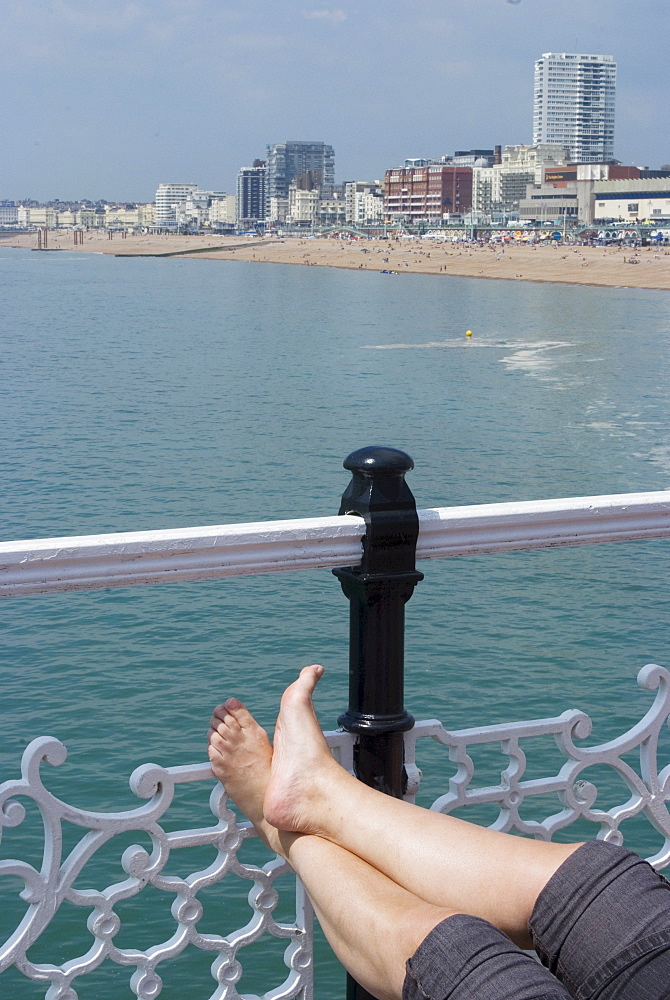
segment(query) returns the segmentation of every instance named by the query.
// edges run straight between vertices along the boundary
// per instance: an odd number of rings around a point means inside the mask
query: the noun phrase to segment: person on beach
[[[670,998],[670,884],[634,853],[601,841],[567,845],[531,840],[488,829],[387,796],[361,783],[334,761],[313,710],[312,695],[324,669],[315,665],[304,668],[283,695],[272,747],[266,733],[241,702],[232,697],[213,711],[208,738],[208,752],[213,772],[271,850],[285,858],[305,885],[323,930],[340,962],[367,991],[380,1000],[527,1000],[661,1000]],[[543,965],[521,949],[535,948]]]

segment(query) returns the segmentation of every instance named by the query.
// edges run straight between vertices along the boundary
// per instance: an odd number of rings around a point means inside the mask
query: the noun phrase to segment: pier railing
[[[659,870],[670,864],[670,761],[658,760],[659,737],[670,716],[670,674],[653,664],[642,669],[637,682],[657,695],[643,719],[618,738],[596,746],[579,746],[592,727],[588,717],[575,709],[547,719],[450,731],[434,720],[415,723],[403,705],[404,606],[422,578],[415,560],[620,541],[670,538],[670,491],[418,510],[404,479],[412,460],[392,449],[361,449],[344,462],[353,475],[337,517],[0,543],[0,594],[4,597],[322,568],[334,570],[350,603],[349,705],[328,741],[343,765],[387,793],[412,799],[420,784],[416,745],[427,738],[445,749],[453,776],[431,808],[444,812],[471,805],[486,805],[495,809],[494,828],[547,839],[579,820],[592,825],[594,836],[622,843],[622,822],[644,816],[660,835],[661,845],[650,860]],[[45,1000],[78,1000],[78,979],[105,963],[128,968],[130,989],[141,1000],[152,1000],[161,993],[163,965],[190,947],[212,954],[211,982],[192,987],[189,997],[236,1000],[248,945],[273,938],[285,941],[285,977],[262,993],[263,1000],[310,1000],[313,995],[313,942],[311,906],[297,882],[291,920],[277,918],[278,886],[288,866],[278,857],[256,864],[242,858],[253,830],[236,816],[206,762],[170,767],[145,764],[130,776],[131,790],[142,802],[130,811],[98,812],[73,806],[52,794],[42,781],[42,764],[62,765],[68,751],[57,740],[39,736],[25,750],[20,777],[0,785],[0,832],[19,827],[36,807],[45,831],[40,866],[18,859],[0,860],[0,875],[19,881],[25,912],[0,950],[0,972],[12,968],[45,987]],[[171,900],[171,933],[147,949],[117,945],[124,907],[150,886]],[[39,960],[30,953],[65,906],[85,912],[89,934],[78,956],[61,962]],[[202,897],[222,880],[247,882],[251,915],[243,927],[225,934],[204,913]],[[190,784],[209,795],[210,822],[174,830],[167,815],[179,786]],[[151,849],[132,843],[119,856],[120,879],[102,889],[94,888],[87,867],[98,854],[131,836],[150,842]],[[556,743],[564,762],[548,777],[528,778],[525,741],[542,737]],[[501,749],[506,761],[495,784],[482,784],[476,777],[472,749],[491,744]],[[622,801],[608,809],[599,808],[597,784],[590,778],[605,766],[622,780]],[[184,874],[190,849],[207,852],[209,861]],[[82,830],[74,847],[63,848],[64,827]],[[368,995],[351,981],[348,994],[361,1000]],[[525,806],[535,804],[532,821]]]
[[[343,515],[228,525],[62,537],[0,543],[0,597],[189,581],[361,565],[366,524],[359,516]],[[649,540],[670,537],[670,491],[513,502],[418,510],[420,530],[416,548],[416,560],[445,558],[622,541]]]

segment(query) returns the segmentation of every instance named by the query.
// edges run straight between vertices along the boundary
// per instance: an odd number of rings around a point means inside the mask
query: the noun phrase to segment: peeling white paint
[[[32,540],[0,543],[0,597],[216,578],[360,565],[364,522],[358,516],[340,516]],[[608,542],[670,538],[670,491],[439,508],[419,510],[420,531],[417,548],[417,560]]]

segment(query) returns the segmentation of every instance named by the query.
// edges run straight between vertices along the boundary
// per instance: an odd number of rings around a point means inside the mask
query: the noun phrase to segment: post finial
[[[415,466],[410,456],[401,450],[383,446],[368,446],[352,452],[345,460],[343,466],[352,473],[351,482],[343,494],[339,514],[357,514],[363,517],[369,525],[372,514],[390,511],[400,512],[416,511],[415,499],[405,481],[405,474]]]
[[[401,450],[384,446],[367,446],[352,452],[343,462],[344,468],[352,472],[357,471],[373,475],[378,472],[402,474],[414,468],[414,463],[411,457]]]

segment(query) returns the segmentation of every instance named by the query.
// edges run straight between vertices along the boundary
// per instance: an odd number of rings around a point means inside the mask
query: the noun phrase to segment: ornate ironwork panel
[[[595,838],[622,845],[624,839],[622,822],[644,817],[660,835],[661,846],[648,860],[659,871],[670,864],[670,815],[667,804],[670,794],[670,757],[659,762],[659,739],[670,718],[670,673],[659,665],[648,664],[638,672],[638,685],[657,694],[653,703],[640,722],[618,737],[602,744],[583,746],[575,742],[587,739],[593,729],[590,717],[575,709],[552,718],[452,731],[445,730],[439,721],[421,721],[405,735],[406,767],[408,774],[408,798],[414,798],[422,776],[416,764],[417,741],[427,737],[445,747],[456,769],[447,791],[432,803],[431,809],[448,814],[462,807],[493,805],[499,812],[490,827],[506,832],[515,832],[546,841],[581,819],[592,824]],[[565,762],[550,776],[532,778],[527,775],[528,762],[523,742],[540,737],[554,741]],[[478,784],[473,756],[474,748],[497,744],[507,761],[496,784]],[[604,810],[597,802],[604,768],[620,780],[614,783],[624,791],[621,801]],[[522,809],[535,812],[547,803],[554,800],[556,807],[541,819],[524,818]]]
[[[285,941],[286,978],[263,993],[264,1000],[312,1000],[313,919],[310,904],[299,881],[295,885],[295,920],[286,923],[275,918],[278,896],[275,881],[290,868],[276,856],[261,866],[243,863],[237,853],[247,838],[256,836],[249,823],[240,822],[229,806],[224,788],[216,781],[209,800],[213,823],[202,828],[168,831],[163,821],[173,799],[176,784],[214,781],[209,763],[165,768],[152,764],[140,766],[129,779],[133,793],[148,802],[125,812],[100,813],[73,807],[54,796],[43,784],[41,764],[63,765],[67,749],[56,739],[42,737],[33,741],[24,751],[21,778],[0,785],[0,813],[2,828],[18,827],[26,818],[26,797],[38,807],[44,830],[43,857],[40,869],[20,860],[0,860],[0,876],[17,876],[25,885],[20,897],[28,904],[23,920],[0,949],[0,972],[14,964],[27,978],[49,984],[45,1000],[77,1000],[77,980],[107,960],[129,968],[130,987],[139,999],[152,1000],[162,992],[161,964],[181,954],[189,945],[212,954],[213,991],[203,983],[202,996],[217,1000],[237,1000],[236,985],[242,975],[243,949],[268,934]],[[143,950],[117,946],[114,940],[121,927],[118,905],[150,886],[170,896],[174,928],[169,937]],[[65,901],[88,911],[87,927],[92,939],[83,943],[81,955],[60,965],[31,961],[28,954]],[[248,900],[253,914],[244,926],[224,936],[205,924],[199,892],[229,877],[249,882]],[[78,887],[83,872],[97,851],[122,833],[147,834],[152,844],[151,853],[139,845],[127,847],[120,863],[127,878],[102,890]],[[184,849],[210,847],[214,858],[209,865],[182,878],[165,872],[170,858]],[[67,854],[63,849],[63,824],[71,824],[83,830],[79,842]]]
[[[239,820],[207,764],[163,768],[150,763],[137,769],[130,778],[131,791],[143,802],[135,808],[117,812],[95,812],[70,805],[47,790],[41,772],[42,764],[63,765],[66,748],[54,738],[40,737],[24,751],[20,778],[0,785],[0,832],[22,827],[29,809],[37,809],[44,829],[40,867],[23,860],[0,860],[0,875],[20,880],[25,913],[0,950],[0,972],[14,966],[29,979],[45,984],[45,1000],[77,1000],[78,979],[107,961],[128,969],[130,986],[139,1000],[153,1000],[162,992],[161,964],[180,955],[189,946],[211,954],[213,984],[202,983],[202,996],[215,1000],[238,1000],[246,947],[266,937],[285,941],[285,978],[262,993],[263,1000],[310,1000],[313,996],[313,957],[312,910],[301,885],[297,881],[291,921],[278,919],[278,878],[290,870],[276,855],[261,865],[242,861],[239,851],[255,834],[249,824]],[[453,775],[448,790],[434,801],[431,807],[446,814],[462,807],[488,805],[498,810],[491,827],[547,840],[580,819],[593,824],[594,836],[620,844],[623,840],[622,823],[634,817],[645,818],[660,836],[663,844],[649,859],[658,870],[670,864],[670,762],[659,762],[659,739],[670,715],[670,673],[659,666],[646,665],[637,678],[642,687],[657,694],[643,719],[618,738],[596,745],[579,745],[591,735],[591,720],[575,709],[553,718],[453,731],[445,730],[439,721],[421,721],[404,736],[409,799],[417,793],[421,777],[416,758],[428,738],[447,750]],[[122,947],[114,942],[122,927],[122,905],[150,886],[171,900],[172,933],[147,948]],[[37,961],[28,956],[66,902],[86,912],[89,938],[83,941],[79,955],[60,964]],[[249,882],[250,918],[238,929],[222,935],[205,918],[199,893],[225,880]],[[166,817],[178,785],[202,782],[210,794],[211,825],[173,831]],[[126,877],[100,890],[85,885],[87,864],[117,837],[137,834],[150,839],[151,852],[138,844],[125,848],[119,861]],[[530,777],[526,750],[538,737],[555,744],[565,761],[549,776]],[[497,782],[480,783],[474,760],[477,748],[497,746],[505,757]],[[590,776],[604,768],[617,777],[627,791],[620,802],[604,810],[598,804],[599,786]],[[167,864],[187,848],[209,848],[212,861],[187,875],[170,874]],[[328,742],[341,763],[351,771],[354,737],[342,731],[327,734]],[[549,799],[557,804],[539,819],[523,816],[527,806],[544,806]],[[79,841],[68,851],[64,846],[64,826],[81,829]]]

